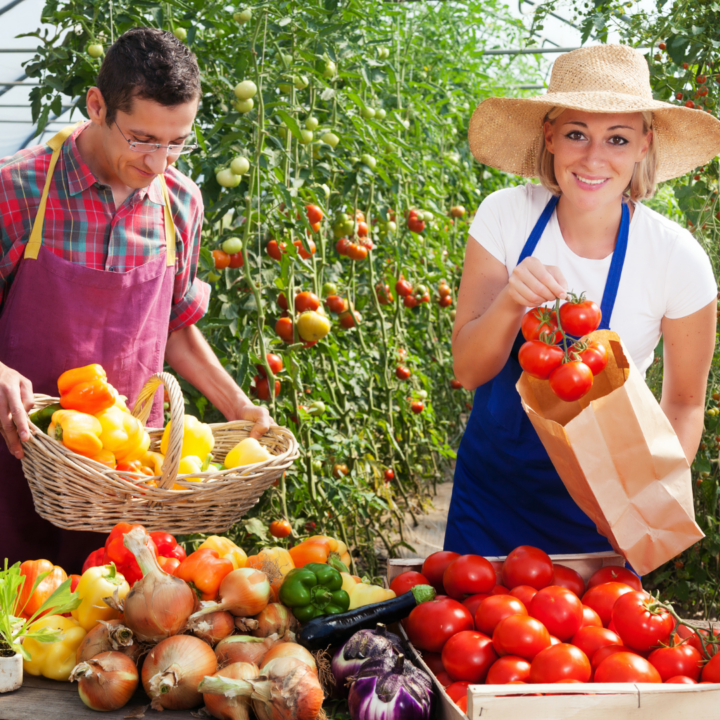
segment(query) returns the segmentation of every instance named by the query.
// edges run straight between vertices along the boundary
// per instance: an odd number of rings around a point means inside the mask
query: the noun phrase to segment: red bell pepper
[[[181,562],[186,558],[186,553],[182,545],[178,544],[174,536],[169,533],[160,531],[154,531],[149,534],[157,547],[159,556],[167,558],[175,558]]]
[[[165,557],[161,555],[158,558],[158,562],[162,570],[171,575],[174,575],[177,569],[182,562],[176,558],[172,557]]]
[[[105,543],[104,564],[114,562],[118,572],[124,577],[131,586],[143,576],[135,557],[123,544],[124,535],[135,527],[143,527],[126,523],[118,523],[110,533]],[[157,557],[159,553],[155,544],[149,536],[146,545]]]
[[[106,548],[102,547],[89,554],[82,567],[82,574],[84,574],[86,570],[92,567],[100,566],[104,564],[104,557],[105,549]]]
[[[201,549],[194,552],[183,561],[174,573],[178,577],[186,581],[193,588],[203,601],[216,600],[218,596],[219,587],[224,577],[234,570],[234,565],[229,559],[220,558],[217,551],[209,549]]]

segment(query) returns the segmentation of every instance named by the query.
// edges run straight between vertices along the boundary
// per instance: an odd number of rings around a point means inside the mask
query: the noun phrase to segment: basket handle
[[[168,447],[159,484],[162,489],[170,489],[177,478],[183,441],[184,427],[184,400],[180,386],[174,376],[168,373],[163,372],[152,374],[141,390],[131,414],[145,425],[150,413],[154,396],[159,387],[163,385],[168,390],[171,420],[171,428]]]

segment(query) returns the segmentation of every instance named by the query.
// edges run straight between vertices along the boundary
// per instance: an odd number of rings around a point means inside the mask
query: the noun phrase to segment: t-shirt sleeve
[[[469,234],[495,258],[507,266],[507,250],[503,237],[502,216],[507,204],[506,200],[508,193],[506,189],[489,194],[482,202],[471,224]]]
[[[677,240],[669,259],[666,279],[667,295],[665,317],[673,320],[693,314],[707,305],[717,297],[718,289],[709,257],[702,247],[689,232],[683,230]]]

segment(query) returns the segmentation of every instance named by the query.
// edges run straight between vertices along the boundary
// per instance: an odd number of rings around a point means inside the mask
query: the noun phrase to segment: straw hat
[[[507,172],[535,178],[535,160],[542,146],[543,135],[542,126],[545,115],[553,106],[600,113],[653,112],[653,135],[657,159],[656,180],[661,181],[682,175],[707,162],[720,152],[720,121],[706,112],[655,100],[652,95],[647,62],[640,52],[624,45],[601,45],[581,48],[559,56],[554,64],[547,94],[526,98],[491,97],[481,102],[472,115],[469,127],[469,143],[471,151],[478,161]]]

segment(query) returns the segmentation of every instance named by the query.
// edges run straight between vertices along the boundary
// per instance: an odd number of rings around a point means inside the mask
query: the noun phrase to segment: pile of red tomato
[[[426,558],[421,573],[408,571],[395,578],[390,587],[399,595],[417,584],[431,584],[439,594],[434,600],[418,605],[402,623],[410,640],[453,700],[466,712],[467,687],[472,684],[588,683],[720,683],[720,655],[714,655],[718,646],[707,643],[709,633],[701,630],[704,640],[688,627],[678,624],[670,610],[642,589],[640,579],[626,567],[606,566],[594,573],[587,583],[574,569],[552,562],[549,556],[537,547],[519,546],[502,562],[492,562],[480,556],[441,551]]]
[[[584,295],[577,297],[571,294],[569,301],[552,310],[544,307],[535,308],[527,312],[522,320],[521,331],[526,342],[521,346],[518,356],[519,363],[524,371],[535,378],[548,381],[553,392],[561,399],[569,402],[577,400],[587,394],[592,386],[594,376],[603,371],[608,361],[608,352],[604,345],[596,340],[583,340],[584,336],[588,335],[599,327],[601,320],[601,310],[593,301],[584,299]]]

